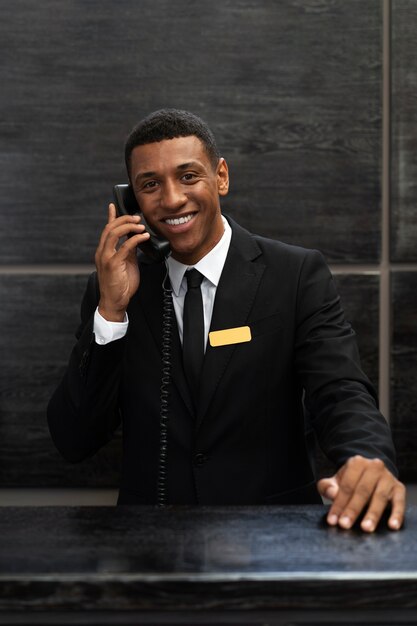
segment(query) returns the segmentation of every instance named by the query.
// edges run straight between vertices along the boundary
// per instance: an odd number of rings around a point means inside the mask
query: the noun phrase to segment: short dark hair
[[[128,137],[125,144],[125,159],[127,170],[130,176],[131,154],[135,147],[142,145],[180,137],[195,136],[200,139],[214,168],[216,169],[220,156],[214,135],[206,123],[199,117],[188,111],[170,108],[158,110],[150,114],[142,120],[133,128]]]

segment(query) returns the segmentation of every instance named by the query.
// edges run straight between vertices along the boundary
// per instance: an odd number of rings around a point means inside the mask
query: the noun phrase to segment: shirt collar
[[[194,267],[217,288],[229,248],[232,234],[230,226],[226,219],[222,216],[224,228],[224,232],[221,238],[214,248],[213,248],[197,263],[192,266],[185,265],[176,260],[170,255],[166,261],[168,266],[170,282],[175,296],[178,296],[185,273],[189,268]]]

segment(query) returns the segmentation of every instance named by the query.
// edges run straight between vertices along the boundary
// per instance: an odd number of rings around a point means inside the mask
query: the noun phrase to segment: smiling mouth
[[[178,218],[167,218],[163,220],[164,222],[165,223],[171,226],[174,226],[188,223],[195,215],[194,213],[188,215],[182,216]]]

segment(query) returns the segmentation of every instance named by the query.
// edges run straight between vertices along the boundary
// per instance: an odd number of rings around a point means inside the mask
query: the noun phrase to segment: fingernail
[[[330,525],[336,525],[338,521],[338,518],[336,514],[333,514],[328,516],[327,520]]]
[[[347,516],[343,516],[341,519],[340,517],[339,524],[342,526],[346,528],[350,528],[351,524],[351,521],[349,517]]]
[[[390,527],[393,528],[398,529],[400,527],[400,523],[398,519],[394,519],[390,521]]]
[[[369,531],[373,531],[374,529],[374,524],[372,520],[368,519],[367,519],[362,522],[361,527],[365,530]]]

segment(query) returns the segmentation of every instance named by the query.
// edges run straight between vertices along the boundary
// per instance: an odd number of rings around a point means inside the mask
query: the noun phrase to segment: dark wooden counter
[[[398,533],[382,528],[372,536],[355,529],[347,531],[326,527],[324,520],[325,507],[272,507],[174,507],[161,510],[150,507],[84,507],[0,508],[0,624],[70,623],[107,624],[139,623],[302,624],[417,624],[417,507],[409,509],[405,528]]]

